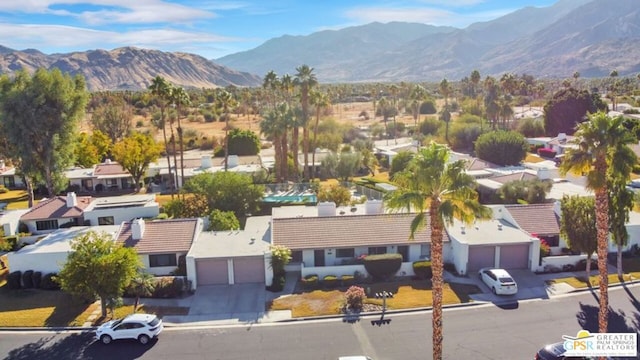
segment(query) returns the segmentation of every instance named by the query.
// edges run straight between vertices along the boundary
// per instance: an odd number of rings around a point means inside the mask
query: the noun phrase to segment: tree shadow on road
[[[640,331],[640,314],[637,312],[627,315],[623,310],[615,310],[609,307],[608,326],[608,332],[613,333],[632,333]],[[575,315],[581,328],[589,331],[595,333],[599,332],[598,319],[599,306],[585,304],[581,302],[580,305],[580,311]]]
[[[83,332],[59,338],[57,335],[42,338],[35,342],[30,343],[10,351],[4,360],[47,360],[51,359],[62,360],[74,360],[78,359],[89,360],[100,360],[117,359],[121,360],[138,359],[158,341],[154,338],[149,344],[145,346],[133,341],[122,341],[116,346],[109,346],[108,351],[104,351],[106,346],[95,340],[94,332]]]

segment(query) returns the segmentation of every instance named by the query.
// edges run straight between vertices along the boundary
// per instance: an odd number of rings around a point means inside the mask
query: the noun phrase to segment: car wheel
[[[112,341],[113,340],[111,336],[107,335],[102,335],[100,338],[101,342],[106,345],[110,344]]]
[[[139,336],[138,339],[139,342],[144,345],[148,344],[150,340],[150,337],[144,334],[143,334]]]
[[[497,295],[497,292],[495,287],[492,287],[492,290],[493,294]]]

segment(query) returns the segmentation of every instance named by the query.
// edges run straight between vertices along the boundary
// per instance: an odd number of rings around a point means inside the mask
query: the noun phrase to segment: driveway
[[[544,278],[526,269],[515,269],[507,271],[512,275],[518,286],[518,293],[514,295],[494,295],[491,291],[476,273],[470,274],[470,276],[483,292],[484,293],[470,295],[471,298],[476,301],[482,301],[498,303],[530,299],[548,299],[547,286]]]

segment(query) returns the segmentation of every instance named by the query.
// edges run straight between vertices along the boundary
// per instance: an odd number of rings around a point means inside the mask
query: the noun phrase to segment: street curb
[[[612,288],[623,287],[629,285],[634,285],[640,283],[640,279],[636,280],[635,280],[622,283],[609,284],[607,288]],[[570,293],[578,293],[582,292],[599,291],[599,287],[593,286],[590,289],[589,287],[583,288],[573,288],[575,289],[569,292]]]
[[[58,332],[67,331],[93,331],[98,327],[0,327],[0,332],[19,331],[29,332],[30,331],[54,331]]]

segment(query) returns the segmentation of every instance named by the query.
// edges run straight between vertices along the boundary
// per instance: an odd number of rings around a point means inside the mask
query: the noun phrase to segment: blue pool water
[[[263,202],[298,202],[313,203],[317,202],[317,198],[315,194],[307,194],[305,195],[268,195],[263,197]]]

